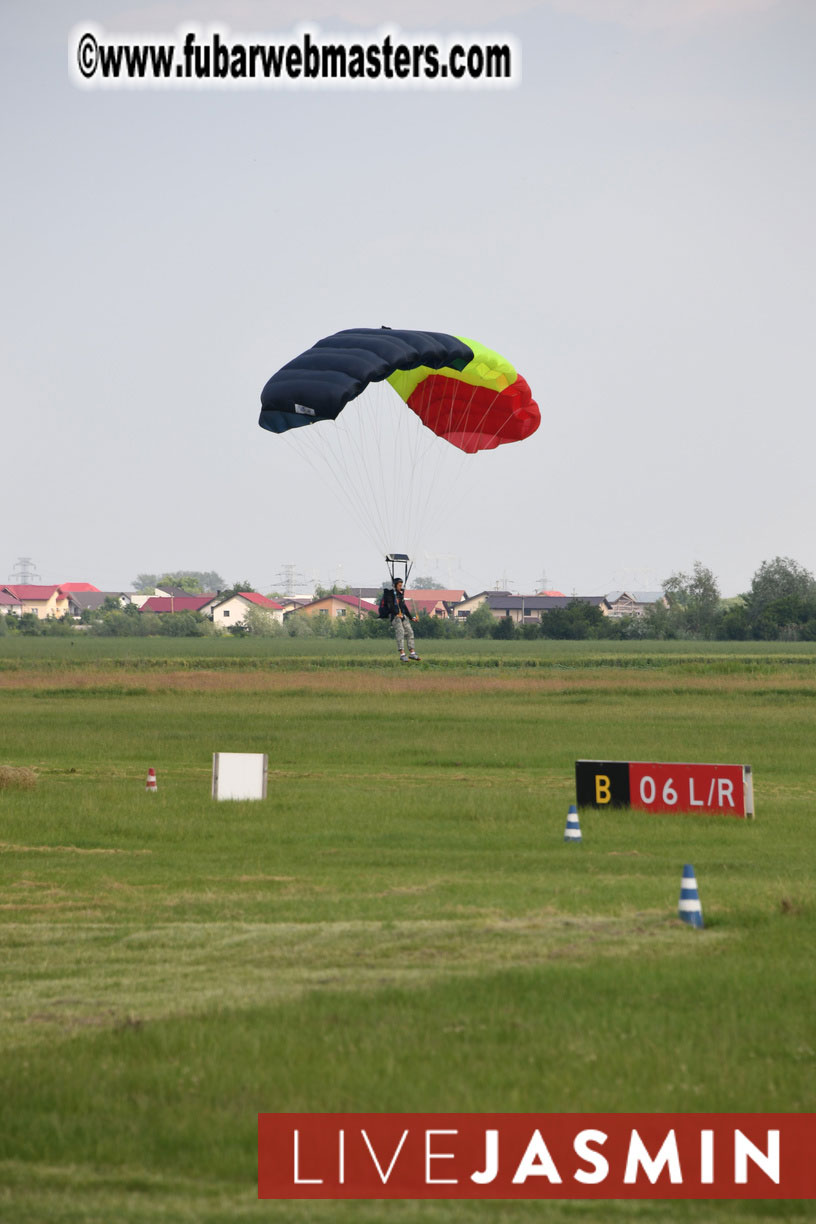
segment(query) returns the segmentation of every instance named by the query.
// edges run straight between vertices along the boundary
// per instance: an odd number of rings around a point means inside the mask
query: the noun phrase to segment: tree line
[[[663,583],[665,602],[654,605],[641,617],[609,618],[597,607],[574,599],[565,607],[546,611],[538,621],[518,625],[508,616],[497,619],[485,603],[465,618],[444,619],[421,613],[414,630],[422,638],[466,637],[526,640],[540,638],[630,640],[634,639],[816,641],[816,577],[792,558],[778,556],[759,565],[747,593],[723,600],[715,575],[698,560],[690,572],[674,572]],[[208,617],[190,611],[162,615],[140,612],[135,605],[119,606],[118,600],[110,596],[98,611],[82,613],[79,624],[69,615],[40,621],[35,614],[0,616],[0,634],[57,635],[85,632],[98,636],[203,636],[218,632]],[[281,624],[260,608],[250,608],[243,625],[235,625],[228,631],[234,635],[355,638],[388,637],[392,632],[389,623],[369,614],[359,617],[351,611],[344,617],[292,614]],[[225,591],[226,584],[215,574],[191,574],[184,572],[192,588],[202,577],[219,579],[223,594],[252,589],[249,582],[237,582]]]
[[[732,599],[722,600],[716,579],[710,570],[697,561],[691,573],[674,573],[662,584],[668,606],[656,607],[648,616],[648,637],[687,638],[702,640],[747,640],[780,641],[816,640],[816,577],[792,558],[778,556],[761,564],[754,574],[748,591]]]

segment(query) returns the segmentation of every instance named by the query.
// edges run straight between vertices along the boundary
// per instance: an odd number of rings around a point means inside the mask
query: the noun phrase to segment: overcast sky
[[[506,355],[527,379],[542,410],[542,426],[532,438],[464,464],[451,500],[446,465],[398,475],[440,501],[415,549],[417,570],[474,592],[497,584],[595,595],[621,587],[647,589],[698,559],[714,571],[726,596],[745,590],[760,562],[781,553],[816,571],[814,337],[816,174],[816,6],[809,0],[198,0],[1,0],[2,252],[0,351],[3,439],[0,581],[7,581],[20,556],[31,557],[44,582],[88,581],[103,589],[128,589],[139,572],[197,568],[273,590],[288,564],[309,580],[372,584],[382,578],[381,545],[347,509],[335,470],[321,475],[294,445],[257,428],[260,390],[277,367],[338,328],[388,324],[472,336]],[[69,34],[85,22],[112,33],[172,35],[181,23],[218,21],[233,34],[288,35],[307,17],[327,34],[371,36],[386,22],[413,34],[512,36],[522,52],[523,80],[514,89],[81,89],[69,71]],[[361,477],[353,480],[356,507],[373,500]]]

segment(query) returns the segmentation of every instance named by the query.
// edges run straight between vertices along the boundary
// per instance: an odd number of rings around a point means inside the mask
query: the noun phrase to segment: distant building
[[[313,598],[312,596],[293,596],[282,598],[279,602],[284,617],[293,612],[299,611],[310,604]]]
[[[184,612],[204,612],[216,597],[211,594],[192,595],[185,593],[184,595],[160,596],[152,596],[147,598],[140,608],[140,612],[152,612],[162,615]]]
[[[282,623],[284,612],[283,605],[261,594],[254,592],[240,592],[223,599],[215,598],[210,609],[201,609],[207,611],[216,626],[225,629],[244,624],[247,612],[252,608],[257,608],[267,613],[277,622]]]
[[[15,584],[0,588],[19,601],[21,614],[32,613],[40,619],[63,616],[68,610],[68,598],[58,585]]]
[[[406,605],[412,614],[417,615],[424,613],[429,616],[447,619],[450,615],[448,606],[442,599],[424,598],[420,597],[423,593],[405,592]]]
[[[659,591],[633,592],[617,591],[606,594],[606,600],[608,607],[607,615],[614,618],[629,616],[640,618],[644,616],[647,611],[659,604],[669,606],[664,593]]]
[[[0,615],[14,614],[21,615],[22,611],[22,605],[20,599],[3,588],[0,591]]]
[[[409,605],[415,607],[417,611],[425,611],[431,616],[450,617],[454,615],[454,609],[461,605],[462,601],[467,599],[467,592],[463,589],[411,589],[406,591],[405,598]]]
[[[362,616],[377,612],[377,604],[355,596],[335,593],[321,597],[296,610],[291,614],[300,615],[327,615],[333,618],[348,616]]]
[[[112,592],[99,591],[95,588],[89,590],[72,588],[66,592],[68,600],[68,613],[77,618],[87,611],[98,611],[107,599],[113,598],[121,609],[132,602],[130,593],[118,591]],[[61,590],[66,591],[65,586]]]
[[[512,595],[505,593],[489,592],[485,601],[493,614],[498,620],[507,615],[517,624],[528,623],[532,621],[540,621],[543,615],[552,610],[565,609],[572,603],[582,603],[599,608],[605,615],[607,610],[605,595],[588,596]]]
[[[453,615],[453,608],[468,596],[464,589],[451,589],[435,588],[423,589],[417,588],[405,590],[405,597],[409,607],[417,613],[425,612],[429,615],[446,618]],[[378,605],[383,589],[392,587],[390,580],[377,587],[350,587],[348,593],[366,600],[370,600]]]
[[[510,592],[506,591],[489,591],[485,590],[471,597],[466,596],[460,601],[455,606],[452,610],[452,615],[455,619],[464,620],[474,611],[484,603],[492,596],[499,595],[510,597]]]
[[[155,591],[155,596],[184,597],[195,593],[189,591],[181,585],[165,584],[160,587],[156,586]]]
[[[169,584],[159,587],[154,587],[151,592],[131,592],[129,595],[130,602],[141,610],[148,599],[159,597],[188,597],[191,593],[182,587]],[[210,594],[207,598],[214,598],[214,595]]]

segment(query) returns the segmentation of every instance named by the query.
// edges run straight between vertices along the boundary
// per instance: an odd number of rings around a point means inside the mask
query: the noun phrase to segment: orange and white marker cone
[[[148,770],[146,782],[146,792],[157,792],[157,782],[155,769],[151,767]]]

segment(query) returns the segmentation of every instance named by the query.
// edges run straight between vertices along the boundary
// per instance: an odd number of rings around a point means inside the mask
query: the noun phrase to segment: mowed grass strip
[[[5,927],[1,942],[6,982],[16,984],[3,1001],[0,1016],[6,1046],[31,1046],[56,1035],[70,1035],[88,1027],[112,1028],[162,1018],[205,1013],[213,1008],[273,1005],[311,991],[329,988],[360,992],[391,986],[420,987],[441,977],[471,975],[512,966],[543,966],[547,961],[569,960],[577,963],[604,957],[692,955],[692,943],[661,913],[632,918],[562,917],[545,914],[491,921],[413,921],[309,923],[180,923],[139,930],[97,924],[71,927],[70,934],[61,926]],[[43,966],[38,974],[30,971],[37,960]]]
[[[203,686],[37,693],[22,688],[5,696],[0,715],[4,762],[36,771],[37,789],[0,793],[0,908],[3,1117],[0,1145],[0,1218],[27,1221],[238,1219],[313,1220],[541,1220],[540,1204],[256,1204],[255,1114],[278,1109],[793,1110],[810,1108],[816,1088],[812,956],[814,932],[812,819],[816,748],[809,684],[786,688],[784,667],[774,676],[720,675],[707,687],[679,675],[657,692],[649,669],[629,674],[624,692],[600,667],[596,690],[548,689],[450,670],[449,680],[419,670],[409,679],[332,672],[286,676],[287,686],[244,689],[242,672]],[[581,846],[564,845],[563,831],[577,757],[747,761],[755,767],[758,820],[583,812]],[[547,1204],[546,1219],[806,1219],[802,1205],[676,1204]],[[211,753],[232,750],[270,753],[270,791],[265,802],[216,804],[209,798]],[[694,932],[675,917],[683,862],[695,865],[707,927]],[[158,770],[158,795],[143,790],[148,764]]]

